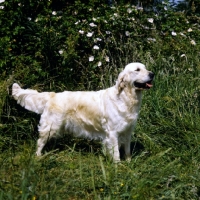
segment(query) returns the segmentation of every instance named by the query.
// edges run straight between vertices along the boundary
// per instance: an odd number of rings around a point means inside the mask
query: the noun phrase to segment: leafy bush
[[[88,5],[76,0],[74,4],[64,5],[63,1],[63,7],[56,6],[50,1],[46,2],[36,1],[16,1],[11,3],[4,1],[4,8],[0,10],[2,28],[1,37],[1,50],[2,54],[0,64],[0,72],[2,73],[6,70],[7,74],[14,72],[16,79],[23,80],[23,84],[31,85],[32,86],[37,83],[44,84],[46,88],[50,87],[50,82],[63,84],[70,89],[76,88],[84,89],[87,84],[82,84],[87,82],[92,83],[94,89],[101,87],[100,82],[102,74],[105,74],[108,68],[113,68],[113,61],[120,68],[128,62],[139,59],[133,53],[141,50],[145,51],[154,50],[158,48],[166,55],[169,53],[173,54],[178,50],[184,52],[185,47],[191,42],[196,43],[194,39],[199,37],[198,26],[190,27],[190,23],[183,13],[179,12],[176,13],[166,4],[161,5],[158,12],[145,13],[143,9],[130,5],[112,7],[108,7],[107,4],[96,1],[89,1]],[[164,48],[159,47],[162,41]],[[58,9],[60,9],[55,11],[53,5]],[[50,80],[45,83],[44,80]],[[130,58],[126,58],[131,54]]]

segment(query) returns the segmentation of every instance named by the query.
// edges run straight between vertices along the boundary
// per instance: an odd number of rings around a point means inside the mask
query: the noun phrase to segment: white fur
[[[13,84],[12,89],[12,95],[20,105],[31,111],[41,114],[40,122],[38,127],[39,133],[39,138],[37,142],[37,149],[36,154],[40,156],[43,148],[47,142],[49,138],[56,137],[64,133],[71,133],[77,137],[84,137],[94,139],[101,139],[103,143],[114,160],[116,162],[120,161],[119,148],[123,144],[125,152],[127,158],[130,159],[131,155],[130,149],[131,135],[137,120],[141,103],[142,93],[142,89],[134,87],[134,81],[144,83],[150,80],[149,74],[150,72],[146,70],[144,65],[140,63],[129,63],[119,75],[116,85],[107,89],[95,92],[93,91],[83,92],[79,91],[75,92],[65,91],[61,93],[45,92],[40,93],[35,90],[27,89],[23,89],[16,83]]]

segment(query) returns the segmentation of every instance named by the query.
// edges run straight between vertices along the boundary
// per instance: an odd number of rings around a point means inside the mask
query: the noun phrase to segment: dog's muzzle
[[[147,81],[143,83],[138,82],[136,81],[134,82],[134,86],[139,89],[151,89],[149,88],[153,87],[152,80],[153,82],[154,77],[154,73],[153,72],[149,72],[149,81]]]

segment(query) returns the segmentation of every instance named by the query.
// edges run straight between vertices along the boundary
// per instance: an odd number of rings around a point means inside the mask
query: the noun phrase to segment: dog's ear
[[[119,74],[116,86],[118,90],[118,93],[122,93],[120,92],[127,86],[128,82],[128,76],[124,71]]]

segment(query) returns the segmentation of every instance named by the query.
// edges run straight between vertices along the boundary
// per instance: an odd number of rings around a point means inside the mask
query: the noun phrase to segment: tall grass
[[[132,140],[133,154],[131,162],[127,164],[124,160],[117,166],[107,160],[101,152],[100,145],[89,141],[67,138],[60,141],[61,149],[56,151],[57,146],[48,151],[45,155],[40,158],[34,156],[36,142],[33,136],[35,121],[32,119],[26,119],[27,115],[22,121],[15,119],[6,126],[12,130],[1,136],[1,140],[2,146],[5,135],[9,136],[10,140],[6,142],[8,146],[3,148],[0,160],[1,164],[1,179],[0,183],[1,189],[1,199],[198,199],[200,194],[200,186],[199,182],[200,178],[199,168],[200,154],[199,95],[199,71],[194,69],[190,71],[191,61],[176,61],[176,59],[169,65],[168,60],[161,59],[150,63],[144,63],[151,69],[156,70],[156,76],[153,89],[144,92],[143,102],[139,120]],[[181,66],[180,62],[184,63],[183,67],[173,73],[169,73],[172,67]],[[17,136],[21,133],[28,136],[26,140],[17,140]],[[112,75],[112,72],[101,79],[107,82]],[[155,68],[162,63],[162,71]],[[145,56],[145,52],[140,52],[141,57]],[[10,116],[11,119],[16,116]]]

